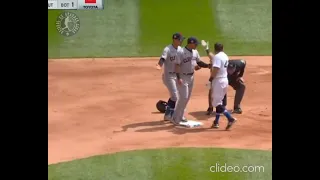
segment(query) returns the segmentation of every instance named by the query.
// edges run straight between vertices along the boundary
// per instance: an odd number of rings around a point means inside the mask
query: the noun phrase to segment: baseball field
[[[79,17],[81,26],[78,33],[70,37],[64,37],[57,32],[55,25],[56,18],[62,11],[48,10],[48,140],[48,180],[113,180],[118,179],[135,180],[153,179],[160,180],[167,179],[200,180],[204,179],[235,180],[272,180],[272,31],[272,0],[179,0],[175,1],[163,0],[105,0],[105,10],[83,10],[71,11]],[[225,116],[221,118],[221,130],[210,129],[214,116],[204,115],[208,106],[207,97],[208,91],[205,86],[209,76],[209,69],[202,69],[195,73],[195,83],[191,99],[187,107],[186,118],[201,121],[204,125],[197,128],[178,128],[162,121],[164,115],[156,111],[155,103],[161,99],[167,101],[168,93],[161,79],[161,71],[154,68],[164,47],[171,43],[171,37],[174,32],[181,32],[185,37],[194,36],[200,39],[208,40],[211,44],[218,41],[224,44],[226,53],[233,59],[242,58],[248,62],[244,77],[246,90],[242,104],[243,114],[235,116],[238,120],[231,131],[223,131],[227,122]],[[230,87],[228,91],[228,108],[233,108],[234,90]],[[201,56],[205,56],[205,51],[199,45],[198,49]],[[203,57],[204,62],[209,62],[209,58]]]

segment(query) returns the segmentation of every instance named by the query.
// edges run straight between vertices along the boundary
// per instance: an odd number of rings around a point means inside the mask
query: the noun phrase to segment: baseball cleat
[[[213,112],[213,107],[209,107],[207,110],[206,116],[207,115],[211,115]]]
[[[169,119],[170,122],[175,125],[179,125],[180,124],[176,122],[174,118]]]
[[[165,112],[164,117],[164,121],[169,121],[171,118],[172,120],[172,118],[174,111],[174,110],[168,108],[170,107],[168,107]]]
[[[226,130],[229,130],[237,120],[238,119],[233,118],[229,120],[228,121],[228,125],[226,126]]]
[[[188,122],[188,121],[184,116],[181,121],[182,122]]]
[[[242,109],[240,108],[236,108],[231,112],[237,114],[242,114]]]
[[[218,129],[219,128],[219,124],[215,123],[213,123],[211,127],[212,128]]]
[[[169,115],[168,116],[164,116],[164,121],[169,121],[173,118]]]
[[[215,129],[219,128],[219,123],[218,123],[215,121],[214,120],[212,125],[211,128],[217,128]]]

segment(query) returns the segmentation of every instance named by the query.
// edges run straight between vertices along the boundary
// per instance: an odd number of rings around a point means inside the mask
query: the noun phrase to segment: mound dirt
[[[247,67],[244,77],[247,88],[242,104],[244,114],[235,116],[238,120],[231,131],[223,131],[227,121],[223,116],[221,120],[221,130],[209,130],[214,117],[204,115],[208,106],[207,99],[208,90],[205,86],[208,80],[209,69],[201,69],[195,73],[195,84],[190,102],[188,103],[186,115],[188,119],[197,120],[204,123],[204,127],[191,129],[173,127],[168,123],[162,122],[163,114],[158,113],[155,104],[160,99],[167,101],[169,93],[162,83],[161,72],[154,67],[159,58],[118,58],[66,60],[49,60],[48,73],[48,164],[88,157],[94,155],[109,153],[128,150],[173,147],[217,147],[238,148],[272,150],[272,57],[265,56],[259,57],[243,57],[247,62]],[[233,108],[234,90],[230,87],[228,93],[228,107]],[[207,62],[210,60],[204,58]]]

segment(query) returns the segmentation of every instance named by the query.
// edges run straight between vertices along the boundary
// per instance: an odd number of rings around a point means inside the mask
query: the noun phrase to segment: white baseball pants
[[[227,92],[228,86],[228,79],[227,77],[225,78],[216,78],[212,81],[211,88],[212,92],[211,90],[212,105],[213,107],[217,107],[218,105],[222,105],[222,101]]]

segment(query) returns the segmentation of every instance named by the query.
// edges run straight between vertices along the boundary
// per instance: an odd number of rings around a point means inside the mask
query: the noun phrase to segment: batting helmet
[[[160,100],[156,103],[156,107],[159,112],[164,113],[165,113],[166,108],[167,106],[167,102],[163,101],[164,100]]]

